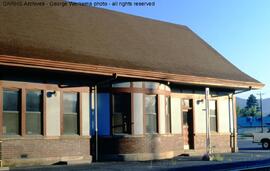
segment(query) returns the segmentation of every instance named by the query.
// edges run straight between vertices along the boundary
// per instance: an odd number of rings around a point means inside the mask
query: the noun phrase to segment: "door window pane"
[[[131,98],[130,94],[126,93],[121,93],[117,94],[113,94],[112,99],[113,103],[112,122],[112,132],[113,134],[118,133],[123,133],[130,134],[131,132]]]
[[[78,134],[79,132],[79,128],[78,130],[79,124],[79,106],[78,97],[78,93],[64,93],[63,96],[64,114],[64,134]]]
[[[145,112],[146,118],[145,116],[146,122],[146,133],[157,133],[157,100],[156,95],[145,95]]]
[[[20,91],[18,90],[12,90],[4,89],[3,92],[3,134],[8,135],[19,135],[20,125],[20,101],[21,103],[20,96]]]
[[[42,114],[42,104],[43,100],[42,91],[27,91],[26,98],[26,133],[30,135],[42,134],[42,123],[43,119]]]

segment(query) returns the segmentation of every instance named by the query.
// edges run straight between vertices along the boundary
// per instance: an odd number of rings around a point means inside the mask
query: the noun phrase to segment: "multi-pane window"
[[[38,135],[42,134],[42,128],[43,116],[42,112],[43,108],[42,101],[43,103],[42,97],[43,99],[42,92],[43,91],[35,90],[27,91],[26,98],[26,134],[33,135]]]
[[[167,96],[165,99],[165,120],[166,124],[165,122],[166,133],[171,133],[171,118],[170,103],[170,98]]]
[[[21,102],[20,97],[20,91],[18,90],[4,89],[3,92],[3,134],[8,135],[19,135],[20,133],[20,119],[21,115],[20,112],[21,108],[20,104]]]
[[[114,134],[121,133],[130,134],[131,132],[131,98],[130,94],[126,93],[120,93],[118,94],[113,94],[112,97],[113,108],[112,115],[112,133]]]
[[[157,120],[158,122],[157,115],[157,96],[155,95],[145,95],[145,116],[146,124],[145,122],[146,129],[146,133],[157,133]]]
[[[64,134],[72,135],[73,134],[79,134],[79,99],[78,101],[79,96],[78,93],[64,93],[63,96],[64,116]]]
[[[210,117],[210,130],[213,131],[217,131],[217,101],[215,100],[211,100],[209,101]]]

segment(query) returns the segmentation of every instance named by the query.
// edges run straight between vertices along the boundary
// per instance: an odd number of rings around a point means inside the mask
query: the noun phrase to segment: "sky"
[[[259,97],[257,94],[261,92],[263,93],[263,98],[270,98],[270,76],[270,25],[270,0],[205,0],[201,1],[197,0],[71,0],[77,2],[151,2],[155,2],[155,6],[151,7],[116,7],[109,5],[104,8],[144,17],[188,26],[191,29],[226,58],[228,60],[244,72],[263,83],[266,85],[263,89],[256,91],[252,91],[238,95],[240,98],[247,98],[251,93]]]

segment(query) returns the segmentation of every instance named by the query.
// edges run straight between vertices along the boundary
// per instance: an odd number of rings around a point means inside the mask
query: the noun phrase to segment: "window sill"
[[[82,137],[78,134],[64,134],[59,137],[68,138],[73,138]]]
[[[2,134],[1,139],[19,139],[23,137],[20,135],[3,135]]]
[[[36,135],[23,135],[25,136],[17,135],[2,135],[1,137],[0,135],[0,140],[24,140],[31,139],[29,140],[34,139],[32,140],[41,139],[45,139],[43,140],[48,139],[80,139],[84,138],[88,139],[91,137],[89,136],[72,135],[66,135],[56,136],[52,136]]]

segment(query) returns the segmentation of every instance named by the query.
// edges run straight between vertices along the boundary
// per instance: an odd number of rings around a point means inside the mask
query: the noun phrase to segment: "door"
[[[184,149],[194,149],[194,139],[193,122],[193,100],[191,99],[183,99],[182,102],[182,109],[183,127],[183,139]]]

